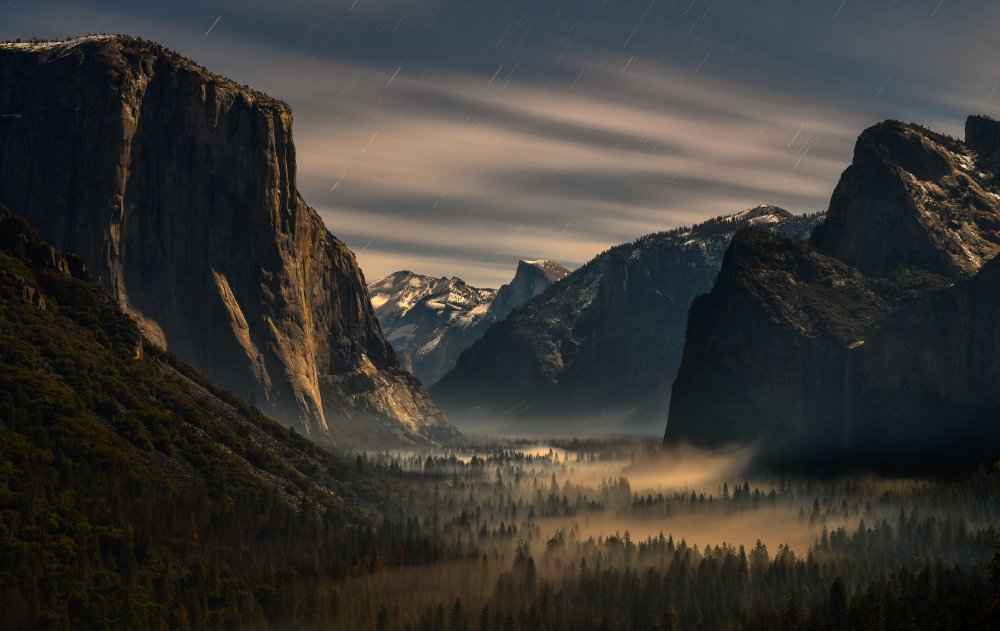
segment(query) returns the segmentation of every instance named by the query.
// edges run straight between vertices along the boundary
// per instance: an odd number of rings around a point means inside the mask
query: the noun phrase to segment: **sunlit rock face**
[[[291,110],[284,103],[215,75],[157,45],[132,38],[101,36],[56,43],[0,44],[0,200],[19,209],[58,249],[76,253],[154,343],[173,351],[272,416],[316,438],[342,444],[337,425],[370,426],[405,443],[449,440],[455,433],[413,377],[401,369],[372,312],[362,274],[349,248],[329,233],[319,217],[297,194]]]
[[[1000,443],[996,414],[1000,409],[1000,367],[993,353],[1000,337],[996,291],[1000,289],[994,258],[1000,250],[1000,201],[996,163],[1000,123],[977,116],[969,119],[965,143],[916,126],[887,121],[865,131],[858,140],[854,159],[834,193],[826,220],[814,230],[809,246],[750,231],[734,238],[713,291],[695,301],[690,314],[682,363],[673,390],[665,441],[714,448],[728,443],[758,443],[771,462],[804,466],[856,464],[910,469],[949,464],[940,459],[987,457]]]
[[[874,126],[863,132],[857,141],[853,162],[844,173],[832,196],[826,221],[814,232],[812,243],[819,251],[839,259],[868,275],[890,276],[904,269],[924,270],[958,277],[971,275],[1000,251],[1000,200],[996,192],[994,163],[974,146],[985,145],[988,154],[997,152],[989,130],[996,128],[985,119],[977,118],[970,122],[972,144],[964,143],[915,125],[889,121]]]
[[[501,286],[489,308],[490,320],[499,321],[505,318],[514,310],[540,294],[553,284],[565,278],[570,272],[563,266],[553,261],[545,260],[520,260],[514,277],[511,282]]]
[[[800,217],[771,206],[761,206],[728,216],[716,218],[698,226],[653,234],[601,254],[489,329],[484,336],[460,356],[455,368],[431,389],[436,402],[457,418],[499,422],[522,431],[662,431],[670,390],[681,355],[687,312],[693,298],[711,288],[730,238],[741,227],[754,226],[802,239],[807,238],[818,217]]]
[[[413,373],[425,384],[432,385],[453,367],[460,353],[471,345],[493,324],[503,319],[512,311],[570,273],[560,264],[546,260],[522,261],[518,265],[514,278],[498,290],[472,287],[459,278],[435,278],[404,271],[397,272],[369,285],[372,303],[383,330],[396,351],[403,353],[410,359]]]

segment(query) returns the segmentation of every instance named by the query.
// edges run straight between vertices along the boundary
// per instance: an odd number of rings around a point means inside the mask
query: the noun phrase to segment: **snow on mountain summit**
[[[405,270],[394,273],[369,285],[371,303],[387,338],[396,350],[407,355],[412,363],[414,374],[427,384],[433,383],[452,367],[459,354],[476,340],[492,324],[502,319],[514,309],[543,291],[550,285],[570,274],[567,269],[555,262],[542,259],[520,261],[514,279],[498,289],[472,287],[457,277],[430,277]]]

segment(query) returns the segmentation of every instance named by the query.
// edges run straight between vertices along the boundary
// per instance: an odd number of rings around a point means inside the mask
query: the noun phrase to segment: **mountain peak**
[[[458,358],[454,368],[431,389],[436,403],[464,418],[503,422],[506,428],[553,432],[564,423],[578,433],[586,426],[607,433],[615,426],[643,431],[655,426],[658,432],[680,359],[688,309],[694,297],[710,290],[731,237],[739,228],[755,227],[754,232],[773,231],[802,241],[819,219],[819,215],[797,216],[773,206],[762,205],[690,227],[650,234],[604,251],[496,324]]]
[[[239,94],[251,102],[273,108],[290,115],[292,110],[286,103],[257,90],[210,71],[196,62],[155,42],[124,34],[96,34],[61,40],[31,40],[27,42],[0,42],[0,51],[35,55],[49,59],[76,56],[84,58],[100,58],[102,64],[108,64],[120,71],[141,64],[142,60],[159,60],[177,69],[195,73],[205,83],[235,94]]]
[[[852,163],[844,172],[832,196],[826,221],[814,231],[811,242],[818,250],[853,266],[868,275],[887,276],[909,268],[955,277],[969,276],[1000,251],[1000,200],[995,185],[996,171],[975,147],[918,125],[889,120],[866,129],[858,138]],[[967,125],[972,143],[982,148],[994,146],[996,130],[987,118],[972,118]]]
[[[818,219],[819,215],[812,216],[812,220],[804,222],[794,221],[797,217],[792,213],[777,206],[766,204],[760,204],[738,212],[722,215],[680,230],[681,233],[695,239],[703,239],[715,236],[723,236],[727,239],[735,232],[744,227],[755,227],[763,229],[774,229],[780,231],[790,230],[787,236],[793,236],[797,238],[809,238],[809,232]]]
[[[747,220],[763,217],[789,218],[793,216],[789,211],[779,207],[767,204],[758,204],[758,205],[730,216],[734,220],[746,219]]]
[[[920,469],[955,455],[940,447],[962,444],[961,459],[976,462],[983,453],[996,454],[997,432],[975,424],[993,418],[1000,407],[996,355],[997,325],[996,256],[1000,250],[1000,192],[996,187],[998,170],[984,158],[1000,144],[1000,125],[984,117],[968,119],[965,143],[914,124],[888,120],[866,129],[858,138],[852,164],[845,170],[831,200],[826,220],[815,229],[809,244],[746,229],[734,236],[713,289],[695,300],[689,314],[682,362],[672,389],[666,442],[690,442],[701,448],[756,443],[758,462],[793,464],[815,470],[818,458],[829,458],[829,467],[843,467],[844,463]]]
[[[855,147],[855,162],[873,159],[902,169],[922,180],[931,180],[943,177],[953,169],[952,155],[964,153],[968,149],[958,140],[936,132],[915,123],[905,123],[894,120],[886,120],[870,127],[861,133]]]
[[[498,290],[471,287],[458,276],[436,278],[407,272],[397,272],[369,285],[372,304],[381,326],[393,347],[411,357],[414,374],[427,384],[434,383],[453,366],[459,354],[479,338],[489,327],[570,273],[563,265],[545,259],[519,260],[513,280]]]
[[[514,277],[511,282],[501,286],[490,308],[491,314],[495,321],[501,321],[515,309],[540,294],[552,284],[561,280],[570,274],[569,270],[560,264],[550,260],[540,259],[538,260],[520,260]]]
[[[750,225],[775,224],[794,217],[792,213],[782,208],[776,206],[764,204],[760,204],[751,208],[721,218],[719,222],[723,224],[736,225],[743,224]]]
[[[545,259],[529,260],[523,259],[518,262],[518,266],[513,283],[517,280],[517,276],[524,273],[530,273],[530,269],[538,270],[543,273],[550,282],[555,282],[562,279],[570,273],[569,270],[557,262]]]
[[[432,383],[450,367],[452,358],[474,340],[492,320],[488,320],[489,307],[498,292],[494,289],[473,287],[457,276],[426,276],[407,271],[399,271],[368,285],[371,302],[382,329],[395,350],[409,357],[413,374],[426,383]]]

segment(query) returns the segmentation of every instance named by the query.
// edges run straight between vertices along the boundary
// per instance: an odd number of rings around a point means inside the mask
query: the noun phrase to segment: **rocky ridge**
[[[992,419],[998,411],[1000,369],[991,353],[1000,335],[993,292],[1000,290],[995,257],[1000,248],[1000,190],[997,186],[996,155],[1000,124],[984,117],[970,117],[964,143],[913,125],[889,121],[868,129],[859,137],[852,165],[842,175],[823,223],[815,229],[809,245],[755,232],[738,233],[726,255],[717,284],[692,305],[681,366],[673,390],[665,441],[713,448],[732,443],[759,445],[761,462],[774,466],[844,467],[852,464],[910,470],[954,464],[956,459],[991,458],[987,452],[1000,446],[1000,430]]]
[[[760,206],[732,215],[717,218],[693,227],[653,234],[604,252],[496,324],[459,357],[456,367],[432,388],[432,396],[447,412],[464,421],[474,421],[514,431],[662,431],[662,421],[681,354],[687,311],[692,299],[712,286],[731,236],[741,227],[752,225],[805,239],[818,221],[817,216],[799,217],[773,206]]]
[[[406,271],[397,272],[369,285],[373,307],[388,340],[398,352],[404,353],[411,360],[413,373],[424,383],[430,386],[451,369],[460,353],[482,335],[489,327],[569,273],[563,266],[548,260],[526,261],[521,260],[512,281],[496,289],[471,287],[458,277],[433,278]]]

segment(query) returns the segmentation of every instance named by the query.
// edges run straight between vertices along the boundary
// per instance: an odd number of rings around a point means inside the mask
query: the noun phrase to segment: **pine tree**
[[[842,579],[838,576],[831,585],[829,590],[827,607],[831,628],[835,630],[847,629],[848,619],[847,614],[848,610],[847,595],[846,588]]]
[[[489,606],[484,604],[480,614],[479,621],[479,627],[480,631],[489,631],[490,621]]]
[[[451,611],[449,626],[450,631],[468,631],[468,626],[464,609],[459,598],[457,598]]]

